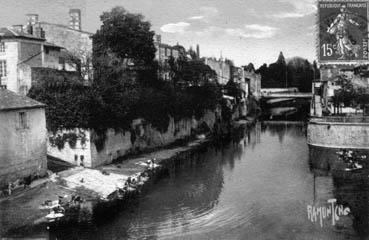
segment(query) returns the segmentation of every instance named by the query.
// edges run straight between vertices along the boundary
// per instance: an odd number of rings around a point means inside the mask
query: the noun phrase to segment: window
[[[6,60],[0,60],[0,78],[2,77],[6,77],[7,75],[7,67]]]
[[[2,42],[0,44],[0,52],[5,52],[5,44],[6,43]]]
[[[19,127],[20,129],[24,129],[28,128],[27,120],[27,116],[26,112],[19,112]]]
[[[84,155],[80,155],[80,166],[84,167]]]
[[[59,57],[59,65],[63,71],[64,69],[65,71],[66,66],[65,63],[65,59],[63,57]]]

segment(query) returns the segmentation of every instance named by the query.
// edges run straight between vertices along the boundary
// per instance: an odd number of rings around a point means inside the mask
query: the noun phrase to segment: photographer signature
[[[342,205],[336,205],[337,200],[335,199],[330,199],[326,201],[328,206],[318,206],[320,207],[309,205],[307,207],[307,211],[308,219],[313,223],[318,221],[319,220],[321,228],[322,226],[323,228],[323,220],[331,218],[332,223],[333,227],[340,218],[340,216],[345,216],[349,214],[351,209]]]

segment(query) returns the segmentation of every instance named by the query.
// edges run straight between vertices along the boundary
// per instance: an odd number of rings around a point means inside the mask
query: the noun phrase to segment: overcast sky
[[[157,33],[162,35],[162,41],[171,44],[179,43],[187,48],[191,45],[200,44],[201,56],[216,57],[223,56],[235,61],[236,65],[243,65],[253,62],[257,67],[265,62],[270,63],[276,61],[279,51],[283,51],[286,58],[297,56],[305,57],[311,60],[315,60],[315,47],[314,26],[316,9],[314,0],[182,0],[0,0],[0,25],[5,26],[25,23],[25,13],[38,13],[41,21],[68,24],[68,8],[80,8],[82,12],[82,29],[94,33],[100,24],[99,16],[103,11],[107,11],[117,5],[125,7],[130,12],[143,14],[152,24],[153,29]]]

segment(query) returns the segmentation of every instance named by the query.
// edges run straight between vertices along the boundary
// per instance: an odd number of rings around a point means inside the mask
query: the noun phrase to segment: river
[[[316,169],[309,158],[309,149],[306,142],[306,127],[302,124],[282,122],[283,123],[258,123],[253,127],[245,131],[245,135],[231,141],[227,144],[208,147],[204,152],[199,153],[192,159],[169,170],[168,174],[155,182],[150,190],[137,199],[136,203],[125,210],[100,220],[100,224],[87,224],[50,232],[43,230],[35,235],[53,239],[365,239],[368,235],[368,192],[366,184],[355,182],[343,182],[333,178],[331,174],[323,169]],[[346,216],[341,216],[332,223],[332,217],[327,217],[320,222],[319,217],[313,221],[308,216],[308,206],[323,207],[330,207],[329,199],[337,199],[336,205],[351,209],[352,213]]]

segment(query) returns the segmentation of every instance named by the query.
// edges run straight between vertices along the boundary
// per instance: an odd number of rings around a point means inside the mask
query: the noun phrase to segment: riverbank
[[[177,160],[189,156],[205,147],[214,140],[212,137],[205,137],[205,135],[199,135],[199,138],[188,142],[182,142],[181,145],[172,145],[149,152],[143,153],[126,157],[107,165],[94,168],[74,167],[52,175],[45,179],[41,179],[34,183],[27,189],[4,198],[0,199],[0,236],[18,236],[18,232],[26,233],[32,232],[36,229],[47,227],[49,221],[44,217],[49,214],[50,210],[41,205],[48,200],[56,202],[60,199],[67,205],[63,205],[66,211],[66,215],[59,220],[65,223],[79,221],[81,220],[79,214],[75,212],[86,211],[90,214],[103,213],[110,206],[116,207],[124,201],[141,192],[142,189],[151,188],[149,183],[164,171],[169,166]],[[232,128],[237,129],[254,123],[255,118],[249,118],[246,120],[234,121]],[[81,198],[83,202],[77,204],[71,204],[72,198],[77,196]],[[136,182],[128,186],[127,182],[129,178]],[[147,160],[155,159],[154,164],[148,164]]]
[[[339,239],[336,227],[330,227],[331,223],[327,221],[322,229],[318,222],[313,223],[307,218],[306,206],[313,204],[314,194],[313,175],[310,170],[304,126],[284,124],[284,123],[270,125],[259,122],[254,126],[247,127],[243,133],[243,137],[239,139],[236,136],[221,142],[210,142],[206,148],[188,155],[184,154],[172,159],[145,184],[140,194],[132,196],[129,200],[110,205],[111,212],[104,207],[98,208],[101,215],[93,216],[93,221],[70,225],[48,231],[44,228],[30,236],[34,238],[65,239],[214,239],[257,239],[261,237],[267,239],[282,238],[286,236],[290,239],[303,239],[313,232],[319,233],[313,237],[324,239]],[[324,205],[329,198],[335,198],[332,182],[320,176],[316,183],[315,199],[322,199]],[[339,223],[343,223],[341,217]]]
[[[17,236],[17,232],[28,233],[40,227],[46,227],[48,220],[44,218],[50,211],[40,209],[41,204],[47,200],[56,201],[59,196],[65,196],[62,201],[69,201],[72,196],[79,196],[84,199],[83,208],[93,209],[97,206],[117,200],[121,200],[142,188],[151,176],[155,175],[155,171],[163,166],[168,164],[174,159],[182,155],[188,154],[195,152],[204,147],[211,141],[209,138],[193,140],[184,146],[179,146],[144,154],[130,158],[123,161],[93,169],[77,167],[61,172],[49,178],[41,184],[22,192],[0,200],[0,210],[1,214],[0,231],[0,236],[6,235]],[[141,179],[141,183],[135,188],[131,188],[123,190],[128,177],[136,177],[142,174],[148,177],[145,179]],[[150,159],[155,159],[155,168],[150,168],[145,162]],[[131,194],[123,194],[128,191]],[[17,230],[22,229],[22,231]]]

